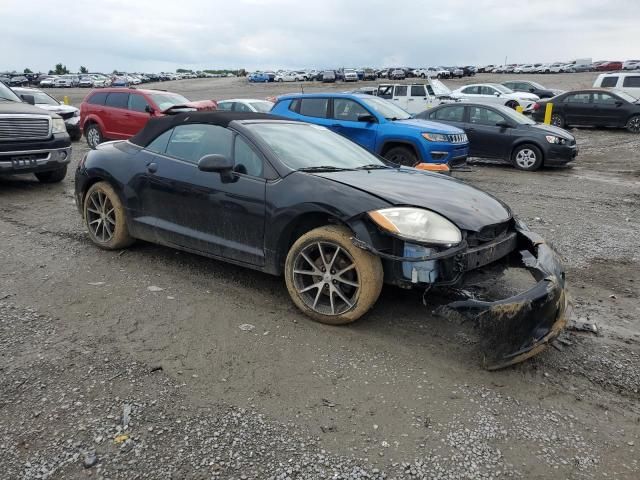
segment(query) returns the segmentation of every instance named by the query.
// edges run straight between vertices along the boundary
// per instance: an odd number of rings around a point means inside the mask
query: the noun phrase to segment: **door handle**
[[[155,173],[157,170],[157,164],[152,162],[147,165],[147,168],[148,172],[153,173]]]

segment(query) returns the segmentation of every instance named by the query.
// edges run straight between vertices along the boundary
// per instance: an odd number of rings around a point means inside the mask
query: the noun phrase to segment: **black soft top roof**
[[[242,112],[214,111],[212,112],[189,112],[172,115],[163,116],[150,119],[144,128],[129,140],[132,143],[142,147],[149,145],[153,140],[166,131],[180,125],[198,123],[203,123],[225,127],[226,128],[232,121],[253,120],[291,120],[286,118],[264,113]]]

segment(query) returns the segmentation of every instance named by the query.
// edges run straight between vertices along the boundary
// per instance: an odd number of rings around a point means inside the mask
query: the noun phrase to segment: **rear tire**
[[[132,244],[134,240],[129,234],[127,225],[125,209],[119,197],[111,185],[106,182],[98,182],[91,186],[85,196],[83,207],[83,214],[90,238],[98,247],[108,250],[122,249]]]
[[[543,163],[543,155],[540,149],[536,146],[532,144],[524,144],[516,147],[512,154],[512,164],[518,169],[526,171],[534,171],[539,169]]]
[[[88,146],[92,149],[96,149],[98,145],[104,141],[102,133],[98,125],[92,122],[85,130],[85,135],[87,142]]]
[[[384,158],[392,162],[403,166],[414,167],[419,163],[419,161],[414,152],[409,148],[400,146],[391,148],[384,154]]]
[[[285,279],[288,291],[295,305],[308,316],[319,322],[332,325],[342,325],[354,322],[367,312],[377,301],[383,285],[383,270],[380,258],[353,245],[351,239],[352,233],[346,226],[328,225],[311,230],[299,238],[289,250],[285,265]]]
[[[638,134],[639,132],[640,134],[640,115],[636,115],[632,117],[631,117],[627,123],[626,128],[629,132]]]
[[[565,128],[565,123],[564,119],[562,115],[555,113],[557,114],[552,114],[551,121],[551,125],[561,128]]]
[[[55,170],[40,172],[35,173],[36,178],[42,183],[58,183],[62,181],[65,177],[67,173],[67,165],[64,166]]]
[[[518,102],[514,100],[510,100],[504,105],[507,107],[511,108],[515,110],[517,106],[519,106]]]

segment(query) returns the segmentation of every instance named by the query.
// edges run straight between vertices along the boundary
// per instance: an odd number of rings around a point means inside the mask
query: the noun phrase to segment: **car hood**
[[[405,120],[397,120],[390,122],[397,126],[409,127],[422,132],[428,132],[448,134],[460,134],[465,132],[462,129],[441,123],[420,119],[409,119]]]
[[[313,173],[313,174],[357,189],[369,193],[394,205],[413,206],[428,209],[445,217],[462,229],[476,232],[487,226],[505,222],[512,217],[509,207],[499,200],[485,192],[455,179],[441,175],[408,168],[399,169],[369,170]]]
[[[54,118],[60,118],[56,113],[44,110],[36,106],[33,106],[27,103],[11,102],[0,102],[0,113],[5,114],[25,114],[44,115],[48,115]]]
[[[37,107],[51,112],[60,113],[68,113],[78,111],[76,107],[71,106],[62,104],[61,105],[41,104],[36,104]]]
[[[529,128],[535,129],[540,131],[546,134],[551,134],[556,136],[562,138],[569,140],[574,140],[574,136],[565,130],[561,128],[550,125],[542,124],[539,123],[534,125],[528,125]]]

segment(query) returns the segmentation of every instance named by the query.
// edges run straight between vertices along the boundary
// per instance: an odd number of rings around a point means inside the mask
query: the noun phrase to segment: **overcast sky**
[[[60,61],[76,72],[82,64],[92,71],[110,72],[115,69],[134,72],[173,71],[180,67],[195,69],[237,68],[256,69],[333,67],[346,66],[424,66],[504,63],[506,56],[510,62],[557,61],[585,58],[619,60],[640,57],[640,0],[250,0],[100,0],[94,1],[0,0],[0,71],[30,68],[35,71],[47,71]]]

